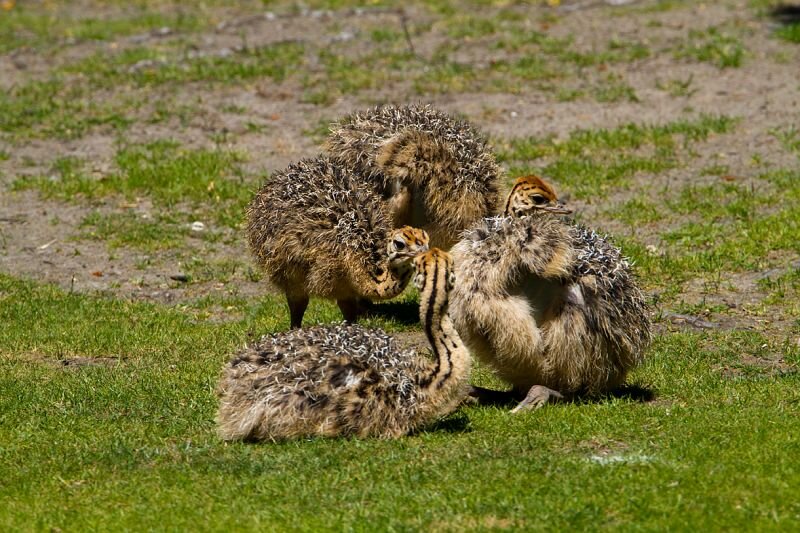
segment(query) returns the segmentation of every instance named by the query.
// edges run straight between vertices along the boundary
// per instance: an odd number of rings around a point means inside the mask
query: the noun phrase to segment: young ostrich
[[[448,248],[458,240],[460,233],[481,219],[494,214],[499,200],[500,170],[484,137],[465,121],[459,121],[427,105],[395,106],[387,105],[347,116],[332,126],[326,147],[331,156],[342,160],[355,167],[388,203],[395,227],[406,224],[426,229],[430,233],[432,245]]]
[[[651,327],[643,295],[634,280],[628,262],[618,249],[594,232],[559,219],[551,214],[568,212],[557,200],[551,186],[539,178],[527,177],[518,181],[507,202],[505,217],[485,219],[470,231],[453,249],[459,283],[452,296],[452,313],[456,327],[472,353],[494,368],[501,378],[513,385],[515,396],[524,398],[514,411],[533,409],[568,396],[600,394],[621,385],[628,371],[641,361],[651,338]],[[475,388],[472,393],[480,398],[488,391]]]
[[[448,295],[454,284],[453,261],[449,254],[436,248],[414,258],[415,275],[414,282],[420,292],[420,319],[432,348],[434,360],[417,355],[414,350],[400,351],[392,337],[377,329],[366,329],[358,325],[327,325],[266,336],[234,357],[224,369],[218,391],[221,398],[218,420],[220,434],[224,440],[276,440],[307,436],[346,436],[393,438],[402,436],[453,411],[466,395],[470,358],[448,316]]]
[[[385,204],[363,180],[354,176],[353,171],[322,157],[293,163],[286,170],[274,174],[256,194],[247,211],[249,245],[251,250],[273,284],[285,293],[290,311],[291,328],[300,328],[310,295],[336,299],[346,321],[356,321],[364,300],[380,300],[392,298],[403,291],[411,277],[411,258],[428,249],[428,235],[422,230],[406,227],[392,229]]]
[[[556,192],[550,183],[537,176],[530,175],[518,178],[507,198],[503,213],[503,217],[513,217],[518,218],[537,213],[568,214],[573,210],[565,206],[558,200]]]

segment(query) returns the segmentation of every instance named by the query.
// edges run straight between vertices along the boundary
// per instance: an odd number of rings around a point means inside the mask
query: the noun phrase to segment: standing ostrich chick
[[[413,259],[416,274],[413,282],[420,291],[420,318],[434,354],[434,361],[420,356],[413,351],[400,351],[394,339],[378,329],[366,329],[357,325],[332,325],[292,331],[265,337],[239,354],[224,368],[219,390],[221,403],[217,419],[221,436],[226,440],[277,440],[308,436],[347,436],[392,438],[404,435],[453,411],[466,395],[470,358],[448,316],[448,296],[454,284],[453,260],[447,253],[435,248]]]
[[[496,370],[500,377],[513,385],[515,394],[524,398],[514,411],[536,408],[565,396],[594,395],[608,391],[622,384],[628,371],[640,362],[651,338],[651,326],[642,292],[636,284],[627,261],[618,249],[594,232],[561,220],[551,214],[567,212],[558,202],[552,187],[538,177],[524,177],[517,181],[506,205],[506,216],[486,219],[469,231],[453,249],[459,283],[452,296],[452,311],[456,327],[472,353]]]
[[[494,214],[499,200],[500,170],[484,137],[465,121],[459,121],[427,105],[395,106],[387,105],[348,115],[332,126],[326,147],[330,155],[355,167],[388,203],[394,226],[409,225],[426,229],[430,233],[432,245],[448,248],[457,241],[460,233],[481,219]]]
[[[389,299],[400,294],[408,284],[412,273],[411,258],[428,249],[428,235],[422,230],[406,227],[392,229],[384,202],[350,169],[323,157],[293,163],[286,170],[274,174],[256,194],[247,211],[249,245],[253,253],[273,284],[285,292],[290,312],[291,328],[299,328],[311,295],[336,299],[346,321],[355,321],[360,311],[361,301]]]

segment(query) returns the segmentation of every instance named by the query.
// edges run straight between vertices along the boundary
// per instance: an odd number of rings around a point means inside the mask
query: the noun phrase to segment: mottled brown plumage
[[[323,157],[300,161],[273,175],[256,194],[247,211],[249,245],[252,252],[272,283],[286,294],[290,310],[292,327],[300,327],[310,295],[337,300],[346,320],[356,320],[361,300],[380,300],[394,297],[403,291],[411,276],[411,257],[428,249],[428,235],[423,231],[408,227],[393,229],[385,203],[352,169]]]
[[[332,126],[326,147],[331,156],[338,158],[355,167],[387,202],[395,225],[407,224],[425,229],[430,233],[432,245],[448,248],[457,240],[460,233],[481,219],[496,212],[499,200],[500,170],[484,136],[467,122],[457,120],[427,105],[396,106],[386,105],[347,116]]]
[[[394,339],[380,330],[345,324],[312,327],[264,337],[235,356],[224,369],[219,387],[220,407],[217,419],[221,437],[226,440],[278,440],[306,436],[347,436],[392,438],[406,434],[453,411],[466,395],[470,359],[447,315],[448,295],[453,285],[453,263],[450,255],[435,248],[414,259],[416,274],[414,281],[420,291],[420,319],[431,344],[434,360],[418,355],[412,350],[400,351]]]
[[[644,298],[634,279],[628,262],[616,247],[594,232],[552,216],[551,211],[534,208],[520,217],[501,217],[485,219],[469,231],[453,249],[459,283],[452,296],[452,313],[456,327],[472,353],[493,367],[501,378],[512,384],[517,392],[527,396],[519,408],[537,407],[562,395],[593,395],[607,391],[622,384],[628,371],[641,361],[651,338],[651,327]],[[515,189],[514,194],[523,194],[525,189]],[[509,204],[523,205],[515,200]]]

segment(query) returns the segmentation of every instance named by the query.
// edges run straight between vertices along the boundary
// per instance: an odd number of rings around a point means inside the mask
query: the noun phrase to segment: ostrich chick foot
[[[511,410],[512,414],[530,410],[535,410],[543,406],[548,403],[556,403],[564,400],[564,395],[557,391],[541,385],[536,385],[531,387],[526,396],[515,408]]]

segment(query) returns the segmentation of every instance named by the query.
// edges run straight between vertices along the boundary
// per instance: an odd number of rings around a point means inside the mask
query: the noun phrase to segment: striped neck
[[[435,359],[429,372],[422,374],[419,379],[419,385],[424,391],[431,392],[440,391],[451,385],[458,384],[469,367],[469,355],[453,325],[448,313],[448,293],[447,282],[448,270],[441,265],[437,265],[426,279],[420,295],[420,319],[429,342]]]

